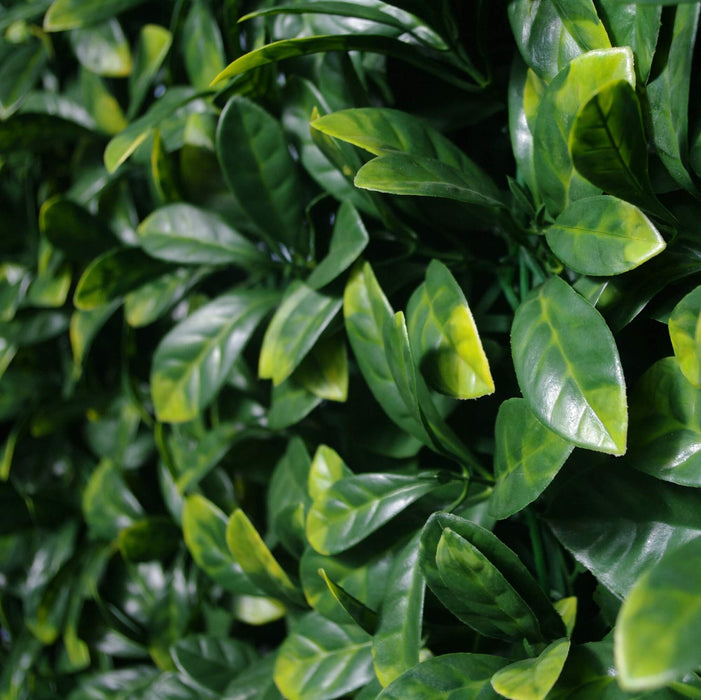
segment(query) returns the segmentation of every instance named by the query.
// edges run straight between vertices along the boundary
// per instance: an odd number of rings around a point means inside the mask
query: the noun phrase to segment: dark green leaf
[[[120,531],[118,541],[120,551],[126,560],[134,562],[140,562],[166,558],[178,548],[180,540],[179,530],[170,519],[157,516],[136,521]]]
[[[35,85],[45,67],[48,58],[45,47],[38,39],[33,38],[13,48],[8,55],[4,55],[0,63],[0,119],[4,120],[11,116],[20,106],[21,102]]]
[[[248,666],[227,688],[222,696],[222,700],[282,700],[282,697],[274,684],[272,676],[276,656],[272,654]]]
[[[307,388],[293,376],[279,384],[272,387],[271,407],[267,415],[268,427],[274,430],[282,430],[298,423],[308,415],[322,402],[322,398]]]
[[[334,598],[337,602],[360,627],[370,634],[374,634],[377,624],[377,615],[374,611],[367,607],[364,603],[348,593],[344,588],[331,579],[323,568],[319,568],[318,573],[325,583]]]

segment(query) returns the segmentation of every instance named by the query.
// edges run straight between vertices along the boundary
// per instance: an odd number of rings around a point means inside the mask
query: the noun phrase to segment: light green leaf
[[[191,5],[183,26],[182,40],[184,44],[183,51],[185,64],[191,84],[198,89],[206,89],[214,77],[222,71],[225,65],[225,53],[221,33],[208,4],[202,0],[195,0]]]
[[[230,517],[226,532],[226,541],[230,551],[250,580],[262,590],[272,596],[305,607],[305,600],[301,592],[281,567],[268,548],[251,522],[242,510],[236,508]]]
[[[670,357],[658,361],[642,376],[632,392],[630,404],[631,440],[627,459],[632,466],[660,479],[687,486],[701,487],[701,428],[698,417],[701,413],[701,389],[692,386],[683,375],[676,359]]]
[[[538,657],[516,662],[497,671],[491,679],[491,685],[499,694],[511,700],[543,700],[554,686],[564,666],[570,647],[569,639],[553,641]]]
[[[557,218],[554,224],[546,230],[546,238],[552,250],[567,266],[580,273],[598,276],[621,274],[635,268],[664,250],[666,243],[650,220],[635,206],[615,197],[597,196],[578,200],[570,204]]]
[[[478,331],[463,292],[446,266],[433,259],[427,268],[425,284],[421,285],[410,299],[407,309],[409,335],[412,348],[422,371],[433,388],[455,398],[467,399],[494,393],[494,384]]]
[[[565,625],[567,632],[567,636],[571,638],[576,621],[578,604],[578,599],[574,596],[570,596],[554,602],[553,604],[558,613],[561,617]]]
[[[387,577],[387,592],[383,600],[379,613],[379,623],[373,639],[373,661],[376,674],[382,685],[386,686],[407,671],[418,665],[421,646],[421,635],[423,619],[423,605],[426,584],[419,565],[419,533],[417,532],[397,554],[390,572]]]
[[[314,455],[309,472],[308,479],[308,492],[311,499],[315,499],[320,496],[334,483],[345,477],[352,476],[353,474],[336,451],[326,445],[321,444],[317,449]]]
[[[268,326],[263,341],[259,358],[258,374],[260,378],[273,380],[273,384],[277,385],[289,377],[311,349],[321,334],[339,311],[343,302],[339,297],[331,296],[316,291],[303,283],[299,283],[287,293]]]
[[[70,34],[70,43],[79,62],[87,69],[99,75],[113,77],[124,77],[130,75],[132,68],[132,58],[128,42],[120,24],[116,19],[112,18],[104,22],[96,25],[74,29]]]
[[[156,199],[159,204],[165,204],[182,201],[180,190],[178,174],[172,157],[168,153],[163,143],[160,130],[156,127],[153,132],[152,145],[150,156],[150,175],[155,189]]]
[[[172,35],[166,28],[153,24],[145,24],[141,28],[134,55],[133,68],[129,78],[129,108],[127,114],[130,121],[137,114],[146,95],[150,83],[159,69],[172,44]]]
[[[633,87],[628,80],[615,80],[599,90],[579,110],[573,123],[569,139],[569,146],[573,163],[578,172],[593,184],[611,194],[636,204],[647,210],[664,214],[664,210],[655,198],[648,178],[647,159],[647,146],[639,104]]]
[[[550,213],[556,217],[571,201],[584,197],[599,194],[598,189],[574,171],[569,148],[571,131],[578,112],[600,88],[613,81],[624,80],[634,86],[635,78],[632,52],[629,47],[592,51],[575,58],[563,68],[547,87],[539,107],[534,129],[534,164],[538,189]]]
[[[260,591],[248,578],[230,552],[226,540],[227,525],[228,520],[224,513],[211,502],[199,494],[192,494],[185,499],[182,515],[183,538],[195,562],[205,573],[226,590],[239,594],[260,595]]]
[[[697,288],[685,296],[674,308],[668,322],[670,338],[674,349],[675,356],[686,379],[697,388],[701,388],[701,286]]]
[[[143,2],[143,0],[55,0],[44,16],[44,30],[51,32],[68,30],[95,24],[112,17]]]
[[[2,56],[0,63],[0,119],[4,120],[11,116],[21,105],[23,100],[34,87],[46,65],[48,56],[45,47],[42,42],[35,38],[31,39],[13,48]]]
[[[98,75],[83,67],[80,72],[80,83],[85,105],[94,119],[97,129],[110,136],[114,136],[127,127],[128,123],[119,102],[109,89],[105,80]]]
[[[489,511],[494,517],[502,519],[515,514],[537,498],[551,482],[572,452],[574,445],[558,436],[538,421],[525,400],[514,397],[502,403],[498,412],[495,427],[495,441],[494,474],[496,482],[489,504]]]
[[[258,324],[276,302],[278,297],[273,291],[251,289],[234,291],[220,296],[199,309],[177,325],[162,339],[154,354],[151,375],[151,390],[158,419],[167,422],[182,422],[192,419],[213,400],[227,379],[235,361]]]
[[[377,624],[377,614],[358,599],[351,595],[342,587],[336,583],[331,579],[323,568],[319,568],[318,573],[325,583],[336,601],[361,628],[370,634],[374,634]]]
[[[289,152],[285,135],[278,121],[256,104],[242,96],[234,96],[227,104],[220,117],[216,138],[216,151],[226,180],[243,210],[258,228],[270,246],[275,249],[283,246],[304,251],[307,247],[303,237],[304,198],[298,169]]]
[[[452,653],[431,658],[415,666],[394,681],[378,696],[377,700],[478,700],[497,700],[499,696],[490,687],[490,677],[509,661],[501,657],[482,654]]]
[[[614,633],[616,666],[622,688],[630,691],[659,688],[695,669],[701,664],[701,646],[698,641],[701,627],[701,606],[698,601],[701,588],[701,538],[696,538],[677,548],[669,548],[664,557],[638,579],[624,602],[617,619]]]
[[[366,684],[374,677],[371,652],[371,637],[353,623],[342,625],[326,619],[317,613],[313,612],[304,617],[280,646],[274,669],[274,681],[285,697],[291,700],[330,700],[344,695]]]
[[[151,256],[164,260],[185,264],[225,265],[230,263],[247,269],[250,265],[265,263],[267,257],[250,242],[219,217],[208,211],[185,203],[168,205],[155,210],[141,223],[138,229],[140,246]]]
[[[361,541],[417,500],[438,487],[434,472],[424,472],[420,478],[395,474],[365,474],[343,478],[335,482],[315,499],[307,517],[306,531],[308,540],[315,550],[323,554],[332,554],[344,551]]]
[[[320,399],[342,402],[346,401],[348,393],[349,370],[345,340],[340,334],[328,337],[323,337],[318,341],[293,374],[293,378],[306,389]]]
[[[567,29],[584,51],[610,48],[611,44],[605,29],[597,14],[597,10],[592,0],[553,0],[553,4]]]
[[[559,277],[553,277],[527,297],[516,311],[511,333],[512,353],[519,386],[529,406],[540,421],[563,438],[579,446],[612,454],[625,453],[628,418],[624,375],[614,338],[600,314]]]

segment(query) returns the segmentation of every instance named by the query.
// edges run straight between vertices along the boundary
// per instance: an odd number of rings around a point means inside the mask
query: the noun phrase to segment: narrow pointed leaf
[[[305,602],[301,592],[281,567],[268,548],[251,522],[242,510],[235,509],[229,520],[226,532],[226,540],[230,551],[250,580],[262,590],[272,596],[304,606]]]
[[[225,65],[225,54],[223,41],[219,27],[208,4],[202,0],[196,0],[191,6],[184,23],[182,36],[185,65],[192,85],[198,89],[206,89],[214,77],[219,74]]]
[[[308,481],[308,492],[311,499],[315,499],[328,489],[331,485],[343,478],[348,477],[353,475],[352,471],[348,468],[339,455],[332,448],[322,444],[317,449],[314,455],[309,472]]]
[[[374,634],[377,624],[377,613],[376,613],[359,600],[351,595],[329,577],[324,569],[320,568],[318,573],[324,581],[334,598],[358,625],[369,634]]]
[[[698,601],[701,588],[701,538],[696,538],[677,548],[672,549],[636,582],[622,606],[615,627],[615,658],[621,686],[628,691],[658,688],[682,677],[701,665],[701,647],[699,643],[699,630],[701,626],[701,606]]]
[[[277,301],[277,294],[264,290],[238,290],[218,297],[199,309],[172,329],[160,342],[153,357],[151,376],[151,389],[158,420],[170,422],[183,422],[196,417],[200,411],[212,401],[226,381],[237,358],[257,325]]]
[[[555,222],[546,232],[547,241],[554,253],[569,267],[583,274],[599,276],[620,274],[635,268],[664,250],[666,243],[650,220],[636,207],[618,198],[607,196],[598,196],[578,200],[569,205],[557,218]]]
[[[343,478],[333,484],[316,498],[308,514],[306,527],[307,537],[314,548],[322,554],[331,554],[344,551],[361,541],[417,500],[435,489],[439,483],[428,473],[424,473],[420,481],[411,476],[391,474],[365,474]]]
[[[625,384],[621,363],[613,336],[599,313],[560,278],[554,277],[529,295],[517,310],[511,332],[513,360],[520,388],[530,408],[545,425],[565,439],[579,446],[612,454],[625,453],[628,420]]]
[[[660,479],[691,487],[701,487],[701,428],[698,417],[701,413],[701,390],[690,384],[683,375],[676,359],[671,357],[657,361],[640,379],[631,395],[631,441],[628,458],[632,466]]]
[[[128,116],[131,120],[137,114],[146,95],[150,83],[162,64],[172,44],[172,35],[166,28],[153,24],[146,24],[141,28],[134,56],[134,66],[129,78],[129,103]]]
[[[434,259],[429,265],[426,274],[426,281],[411,298],[407,310],[409,334],[412,348],[422,371],[433,388],[455,398],[474,398],[494,392],[494,384],[477,328],[467,302],[461,289],[446,266]]]
[[[274,667],[274,680],[284,696],[292,700],[330,700],[344,695],[368,683],[373,677],[371,650],[371,637],[354,623],[341,625],[325,619],[316,612],[304,616],[280,647]]]
[[[494,473],[496,480],[493,494],[489,502],[490,513],[500,519],[511,516],[538,498],[556,475],[573,450],[574,445],[555,434],[539,421],[523,399],[515,398],[503,402],[499,409],[495,426],[495,442]]]
[[[569,640],[563,639],[554,642],[544,649],[538,657],[516,662],[497,671],[491,679],[491,685],[499,694],[511,700],[544,700],[557,681],[563,668],[568,655],[570,644]]]
[[[258,372],[260,378],[271,379],[275,385],[279,384],[290,376],[311,349],[321,334],[341,308],[343,302],[341,298],[318,292],[303,283],[299,283],[285,297],[275,313],[266,330],[260,353]]]
[[[246,268],[253,264],[260,264],[266,262],[266,256],[249,241],[214,214],[188,204],[172,204],[155,210],[139,225],[138,232],[140,245],[151,256],[160,259],[185,264],[198,264],[219,265],[232,264]]]
[[[686,379],[697,388],[701,388],[701,287],[697,287],[680,301],[673,310],[668,323],[670,336],[675,356]]]

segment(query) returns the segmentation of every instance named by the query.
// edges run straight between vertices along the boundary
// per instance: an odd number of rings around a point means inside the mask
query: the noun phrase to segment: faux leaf
[[[323,337],[318,341],[293,374],[294,379],[306,389],[319,398],[334,401],[345,402],[348,394],[348,382],[349,378],[348,361],[345,341],[342,336],[335,335],[327,338]]]
[[[576,445],[613,454],[625,453],[628,420],[624,377],[615,342],[604,320],[596,310],[560,278],[554,277],[527,297],[516,312],[511,333],[513,360],[520,388],[530,408],[543,423],[560,436]]]
[[[166,28],[153,24],[146,24],[141,29],[134,56],[134,65],[129,80],[129,106],[128,115],[131,120],[137,113],[146,94],[150,82],[156,74],[169,50],[172,43],[172,35]]]
[[[411,298],[407,310],[409,335],[412,347],[420,367],[433,388],[455,398],[474,398],[494,392],[494,384],[478,331],[467,302],[461,289],[446,266],[434,259],[428,266],[425,282]]]
[[[346,465],[341,458],[332,448],[322,444],[317,449],[314,455],[309,472],[308,479],[308,492],[311,499],[315,499],[320,496],[332,485],[336,482],[345,477],[352,476],[352,472]]]
[[[490,513],[501,520],[514,514],[536,499],[547,487],[572,452],[574,445],[555,434],[539,421],[523,399],[514,398],[503,402],[500,406],[495,425],[495,443],[494,474],[496,481],[493,494],[489,502]]]
[[[344,695],[368,683],[373,677],[371,649],[371,637],[354,623],[339,625],[314,612],[305,616],[281,645],[275,662],[274,675],[276,684],[285,696],[294,700],[330,700]]]
[[[136,5],[141,4],[144,0],[54,0],[44,17],[44,30],[49,31],[63,31],[97,23],[110,18]]]
[[[592,0],[577,0],[568,2],[564,0],[553,0],[553,4],[568,30],[584,51],[610,48],[611,44],[605,29],[597,14],[597,10]]]
[[[0,68],[0,118],[6,119],[16,112],[29,92],[35,85],[45,67],[48,58],[45,46],[38,40],[33,38],[15,47],[3,56]]]
[[[668,323],[670,336],[675,356],[686,379],[697,388],[701,388],[701,287],[697,287],[680,301],[673,310]]]
[[[322,578],[333,596],[336,600],[358,625],[369,634],[374,634],[377,624],[377,614],[331,579],[323,568],[319,568],[318,573]]]
[[[298,423],[308,415],[322,402],[322,398],[308,389],[294,377],[291,377],[281,383],[272,387],[271,398],[271,405],[267,415],[267,423],[269,428],[273,430],[282,430]]]
[[[201,308],[172,329],[161,341],[154,355],[151,376],[151,389],[157,416],[166,422],[183,422],[193,418],[212,401],[226,380],[236,360],[254,329],[277,300],[276,294],[264,290],[238,290],[218,297]]]
[[[308,514],[306,530],[309,541],[318,552],[328,554],[342,552],[362,540],[417,500],[435,489],[439,483],[427,472],[420,481],[414,477],[395,474],[365,474],[343,478],[333,484],[316,498]]]
[[[616,665],[622,687],[629,691],[658,688],[683,677],[687,673],[697,668],[701,662],[698,631],[701,626],[701,609],[698,592],[701,585],[701,538],[698,537],[677,548],[670,548],[663,558],[637,580],[621,608],[615,627],[615,651]]]
[[[557,218],[555,222],[546,232],[547,241],[554,253],[569,267],[583,274],[599,276],[620,274],[638,266],[664,250],[666,243],[650,220],[636,207],[620,199],[608,196],[598,196],[578,200],[570,204]]]

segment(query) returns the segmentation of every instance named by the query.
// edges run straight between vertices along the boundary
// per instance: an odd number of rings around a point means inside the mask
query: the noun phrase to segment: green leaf
[[[670,338],[674,349],[674,353],[683,374],[686,379],[697,388],[701,388],[701,286],[697,288],[685,296],[674,308],[668,322]]]
[[[553,277],[529,295],[517,309],[511,332],[512,353],[518,382],[525,399],[537,418],[554,432],[578,446],[617,455],[625,453],[628,420],[624,377],[614,338],[599,313],[560,278]]]
[[[4,120],[11,116],[20,107],[22,102],[29,92],[34,87],[46,65],[48,56],[45,47],[42,42],[33,38],[8,51],[2,58],[0,65],[0,119]]]
[[[226,532],[226,540],[230,551],[250,580],[263,591],[276,598],[280,598],[301,606],[305,606],[305,601],[299,589],[290,579],[269,550],[253,525],[242,510],[236,508],[230,517]]]
[[[351,595],[342,587],[329,578],[325,570],[321,567],[318,572],[336,601],[361,628],[370,634],[374,634],[377,624],[377,614],[358,599]]]
[[[87,69],[99,75],[113,77],[124,77],[130,75],[132,68],[132,58],[128,42],[120,24],[116,19],[112,18],[100,24],[76,29],[70,33],[70,43],[79,62]]]
[[[349,377],[348,362],[345,340],[341,335],[335,335],[326,338],[322,337],[314,346],[295,371],[292,377],[308,391],[318,398],[332,401],[345,402],[348,394],[348,381]]]
[[[133,69],[129,78],[129,108],[127,114],[130,121],[137,114],[146,95],[150,83],[155,76],[163,62],[172,44],[172,35],[166,28],[153,24],[146,24],[141,27],[135,51],[133,62]]]
[[[217,153],[226,181],[246,214],[258,228],[270,246],[276,250],[280,245],[302,250],[306,249],[303,233],[304,199],[297,167],[290,154],[282,127],[269,113],[245,97],[235,96],[227,104],[220,117],[216,138]]]
[[[192,419],[214,399],[225,382],[236,360],[257,325],[277,301],[277,294],[261,289],[234,291],[220,296],[199,309],[177,325],[162,339],[154,354],[151,373],[151,391],[158,419],[167,422],[182,422]]]
[[[619,598],[626,596],[638,577],[668,551],[701,534],[701,525],[698,518],[699,491],[655,479],[614,460],[606,460],[600,465],[583,469],[549,490],[547,522],[563,545],[605,586]]]
[[[156,198],[159,203],[166,204],[173,202],[178,202],[183,199],[180,190],[179,179],[173,159],[166,150],[162,142],[160,130],[156,128],[153,132],[152,146],[150,156],[150,172],[156,194]]]
[[[304,617],[280,646],[274,669],[274,681],[285,697],[291,700],[330,700],[344,695],[368,683],[373,677],[371,649],[371,637],[355,624],[339,625],[313,612]]]
[[[320,496],[333,484],[343,478],[353,475],[352,471],[348,468],[337,452],[328,446],[323,444],[318,446],[312,461],[308,476],[308,491],[310,499],[315,499]]]
[[[511,700],[543,700],[554,686],[564,666],[570,647],[570,640],[565,639],[554,642],[544,649],[538,657],[516,662],[497,671],[491,679],[491,685],[499,694]]]
[[[357,187],[364,189],[392,194],[446,198],[456,200],[481,210],[489,212],[503,208],[503,203],[498,196],[490,191],[485,191],[481,182],[476,182],[461,171],[436,159],[402,153],[390,153],[378,157],[365,164],[356,174],[354,182]]]
[[[568,638],[572,636],[576,621],[578,604],[576,596],[570,596],[554,602],[554,606],[564,623],[567,631]]]
[[[692,386],[685,378],[676,359],[671,357],[660,360],[647,370],[638,382],[632,394],[630,403],[631,439],[628,460],[632,466],[660,479],[687,486],[701,487],[701,428],[698,417],[701,407],[701,389]]]
[[[321,404],[322,398],[308,389],[293,376],[279,384],[272,387],[271,407],[267,415],[267,423],[269,428],[273,430],[282,430],[296,424],[302,420]]]
[[[143,0],[55,0],[49,8],[44,17],[44,29],[50,32],[67,30],[95,24],[112,17],[143,2]]]
[[[109,251],[99,256],[86,268],[78,282],[73,299],[75,306],[80,310],[91,310],[120,298],[129,292],[153,280],[168,271],[171,267],[166,264],[149,257],[139,249],[131,248],[117,248]]]
[[[497,700],[498,696],[490,686],[490,677],[509,661],[501,657],[482,654],[452,653],[431,658],[413,667],[394,681],[379,695],[377,700],[407,700],[415,698],[423,700],[450,700],[454,699],[467,700]]]
[[[506,518],[521,510],[536,499],[545,490],[572,452],[574,445],[558,436],[538,421],[525,400],[514,397],[502,403],[498,412],[495,427],[495,441],[494,474],[496,481],[493,494],[489,502],[489,512],[498,519]]]
[[[701,538],[697,537],[677,548],[669,548],[664,557],[637,580],[621,608],[615,627],[615,658],[621,686],[628,691],[658,688],[683,677],[687,673],[697,668],[701,662],[699,631],[701,627],[701,608],[698,595],[701,585]]]
[[[199,494],[192,494],[185,499],[182,514],[183,537],[189,551],[197,565],[210,577],[227,591],[241,594],[260,595],[259,589],[252,584],[231,554],[226,541],[226,537],[228,518],[214,504]]]
[[[417,500],[438,487],[434,472],[422,473],[420,481],[417,477],[394,474],[365,474],[343,478],[335,482],[315,499],[308,514],[306,527],[307,537],[314,549],[323,554],[332,554],[344,551],[361,541]]]
[[[493,534],[476,523],[452,514],[437,512],[431,516],[422,530],[420,544],[420,564],[428,586],[436,596],[456,617],[482,633],[504,639],[520,639],[524,636],[535,641],[563,637],[565,630],[561,619],[539,586],[517,556]],[[481,576],[487,576],[490,582],[485,589],[485,580]],[[510,606],[505,610],[500,609],[502,604]],[[444,534],[447,530],[451,533],[443,540]]]
[[[230,683],[257,658],[253,649],[238,639],[228,639],[198,634],[188,636],[177,641],[171,648],[173,659],[179,671],[200,686],[217,693],[222,693]]]
[[[647,174],[647,147],[640,108],[634,89],[628,80],[615,80],[599,90],[581,108],[577,114],[570,133],[569,144],[572,160],[577,171],[590,182],[609,193],[652,211],[659,212],[660,207],[653,193]]]
[[[302,282],[290,288],[277,309],[266,330],[259,357],[258,374],[260,378],[273,380],[273,384],[277,385],[289,377],[311,349],[321,334],[342,307],[342,300],[338,297],[327,295],[316,291]]]
[[[652,124],[652,138],[656,152],[669,172],[677,183],[693,194],[699,192],[688,172],[689,138],[688,128],[689,116],[689,103],[692,63],[701,7],[698,3],[677,6],[674,19],[673,34],[668,47],[659,48],[655,58],[660,61],[664,60],[664,64],[659,74],[645,86],[650,108],[650,117]]]
[[[83,67],[80,72],[80,81],[83,98],[86,106],[95,121],[97,129],[111,136],[117,134],[127,127],[128,123],[117,99],[108,88],[105,79]]]
[[[379,623],[373,639],[373,659],[375,672],[382,685],[386,686],[405,672],[418,665],[421,646],[421,637],[425,588],[425,581],[419,565],[419,532],[397,553],[392,568],[387,577],[387,593],[384,598],[379,613]]]
[[[558,216],[554,224],[546,230],[546,238],[552,250],[567,266],[580,273],[597,276],[621,274],[635,268],[664,250],[666,243],[650,220],[636,207],[622,200],[608,196],[587,197],[572,203]]]
[[[593,0],[568,0],[553,0],[553,4],[567,29],[584,51],[589,51],[597,49],[606,49],[612,47],[604,26],[598,16]]]
[[[190,78],[190,82],[196,89],[206,89],[214,77],[222,71],[225,65],[225,53],[221,33],[208,4],[202,0],[195,0],[191,5],[183,26],[184,58],[187,71]]]
[[[183,264],[227,265],[231,264],[246,268],[252,265],[265,263],[267,257],[249,241],[231,227],[223,219],[208,211],[185,203],[168,205],[155,210],[138,226],[139,244],[152,257]]]
[[[179,530],[170,519],[158,516],[153,516],[136,521],[119,532],[118,543],[122,555],[127,561],[136,562],[150,561],[156,559],[164,559],[171,554],[178,548],[180,541]]]
[[[433,259],[427,268],[425,284],[420,286],[410,300],[407,310],[409,335],[412,348],[422,371],[433,388],[452,397],[461,399],[474,398],[493,393],[494,384],[478,331],[463,292],[446,266]]]
[[[349,201],[344,201],[339,208],[336,216],[328,253],[318,264],[306,280],[306,284],[313,289],[319,289],[335,279],[356,261],[369,242],[369,235],[359,214]]]
[[[598,194],[598,189],[574,171],[570,150],[572,128],[580,108],[587,103],[594,94],[606,84],[622,80],[635,84],[633,56],[629,47],[623,47],[589,52],[575,58],[563,68],[547,87],[539,107],[534,129],[534,164],[538,189],[550,213],[556,217],[570,202],[583,197]]]

